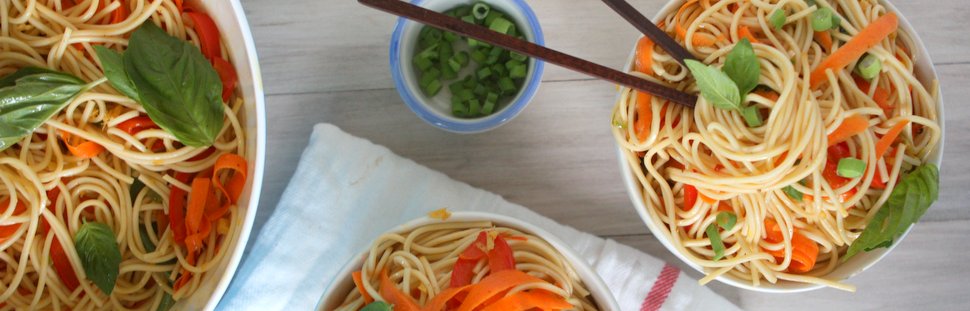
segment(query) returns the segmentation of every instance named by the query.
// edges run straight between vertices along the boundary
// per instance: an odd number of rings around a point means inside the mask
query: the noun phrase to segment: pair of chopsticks
[[[465,22],[459,19],[399,0],[357,0],[362,4],[395,15],[403,17],[444,30],[449,31],[510,50],[601,79],[619,84],[663,98],[687,107],[694,107],[697,97],[675,89],[597,64],[511,36],[493,31],[485,27]],[[609,6],[674,57],[679,62],[683,64],[685,59],[693,59],[692,55],[654,24],[623,0],[602,0]]]

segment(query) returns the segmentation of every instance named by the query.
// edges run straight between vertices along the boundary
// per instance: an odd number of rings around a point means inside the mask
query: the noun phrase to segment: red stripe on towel
[[[666,263],[643,302],[640,311],[654,311],[659,310],[666,300],[677,280],[679,276],[679,269]]]

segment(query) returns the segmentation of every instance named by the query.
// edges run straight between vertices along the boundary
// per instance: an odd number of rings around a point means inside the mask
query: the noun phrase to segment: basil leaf
[[[165,311],[169,310],[174,306],[175,302],[175,300],[170,296],[172,295],[166,292],[165,292],[159,305],[156,309],[156,311]]]
[[[392,311],[393,309],[391,305],[381,301],[376,301],[367,305],[362,309],[359,311]]]
[[[716,224],[724,230],[731,230],[735,226],[737,221],[737,217],[735,213],[731,212],[724,211],[717,214],[716,219]]]
[[[133,183],[132,184],[129,189],[130,190],[130,194],[132,205],[136,200],[138,195],[146,186],[140,179],[136,178],[135,178]]]
[[[686,65],[695,78],[704,98],[717,108],[729,110],[735,110],[739,109],[741,100],[738,87],[726,74],[715,68],[703,64],[694,60],[685,60]]]
[[[141,103],[151,119],[163,129],[174,135],[183,144],[196,147],[209,146],[214,142],[223,125],[222,83],[217,73],[197,48],[180,39],[170,36],[149,20],[134,32],[129,41],[129,47],[123,57],[125,70],[134,85]]]
[[[900,182],[893,190],[886,202],[868,223],[866,227],[857,239],[853,241],[842,260],[847,260],[862,251],[870,251],[877,248],[891,246],[894,240],[903,233],[913,224],[919,220],[933,202],[938,198],[939,176],[938,168],[932,164],[924,164],[902,178]]]
[[[106,295],[110,295],[115,285],[116,280],[119,274],[120,265],[122,258],[113,232],[111,228],[104,224],[95,222],[90,222],[82,225],[75,236],[75,245],[83,267],[88,279],[95,283]]]
[[[725,246],[717,229],[717,224],[710,224],[705,231],[708,236],[711,243],[712,249],[716,255],[713,257],[713,261],[717,261],[724,257]]]
[[[77,96],[89,87],[81,80],[71,75],[39,68],[27,67],[6,77],[0,83],[8,86],[0,88],[0,151],[5,150],[30,134]]]
[[[723,70],[736,84],[742,98],[757,86],[760,78],[760,64],[754,52],[751,44],[747,38],[742,38],[732,49],[727,56]]]
[[[132,82],[129,78],[125,70],[122,54],[100,45],[94,46],[98,58],[101,62],[105,76],[113,87],[124,95],[136,101],[140,101],[136,90]]]

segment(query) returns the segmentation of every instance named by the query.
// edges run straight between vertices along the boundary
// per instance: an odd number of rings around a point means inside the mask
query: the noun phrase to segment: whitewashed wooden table
[[[314,124],[321,122],[333,123],[348,132],[386,146],[398,154],[477,187],[488,190],[570,226],[625,243],[686,269],[695,278],[701,277],[669,253],[651,236],[637,215],[623,187],[608,119],[614,96],[614,86],[553,66],[547,66],[541,87],[531,105],[514,121],[488,133],[473,135],[450,134],[427,125],[406,108],[393,87],[388,64],[389,40],[396,18],[347,0],[242,0],[258,49],[267,96],[268,144],[266,177],[253,237],[272,212],[294,170]],[[970,274],[970,163],[970,105],[965,103],[970,97],[970,11],[965,0],[901,0],[894,2],[924,40],[939,71],[945,103],[947,127],[940,199],[894,252],[870,270],[848,281],[859,287],[855,294],[828,289],[799,294],[773,295],[740,290],[721,284],[709,286],[746,310],[804,309],[821,310],[969,310]],[[528,0],[540,20],[548,46],[619,69],[639,33],[599,1]],[[654,16],[665,0],[631,0],[646,16]]]

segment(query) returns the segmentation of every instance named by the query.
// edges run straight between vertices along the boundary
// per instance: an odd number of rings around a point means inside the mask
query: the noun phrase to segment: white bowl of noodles
[[[135,309],[214,310],[229,284],[243,254],[256,213],[262,179],[265,154],[265,112],[262,83],[255,48],[242,6],[237,0],[213,1],[136,0],[119,2],[113,1],[31,2],[28,15],[15,5],[4,11],[3,26],[5,35],[10,25],[11,37],[4,37],[6,55],[0,65],[0,77],[26,67],[42,67],[74,76],[87,83],[101,83],[105,74],[94,45],[121,52],[127,50],[132,32],[150,19],[161,23],[167,31],[183,35],[181,41],[198,45],[199,34],[185,30],[192,25],[177,12],[180,5],[208,15],[218,29],[215,44],[221,46],[218,59],[226,62],[222,72],[212,65],[216,73],[235,72],[236,86],[210,92],[213,105],[223,104],[222,129],[209,144],[199,147],[186,146],[145,116],[146,110],[105,82],[80,92],[35,130],[0,152],[0,202],[14,197],[31,207],[32,218],[2,216],[1,224],[30,222],[30,235],[19,229],[13,236],[16,243],[0,240],[0,252],[7,258],[29,258],[21,266],[54,268],[20,271],[15,264],[4,265],[4,289],[45,287],[42,293],[0,291],[0,308],[46,309],[63,308],[78,310],[131,308]],[[174,185],[177,173],[193,174],[214,168],[229,153],[238,165],[232,171],[205,181],[223,179],[237,199],[213,196],[230,208],[226,212],[203,215],[213,227],[200,237],[205,240],[192,277],[186,277],[181,290],[171,295],[175,274],[185,275],[185,248],[172,243],[170,226],[160,221],[167,218],[171,192],[186,185]],[[87,273],[85,262],[108,256],[78,256],[74,242],[58,247],[66,265],[59,266],[54,251],[35,247],[26,255],[9,256],[26,243],[39,243],[49,248],[53,241],[78,239],[79,223],[100,222],[113,231],[122,255],[118,273],[108,292]],[[23,169],[11,175],[11,168],[33,168],[37,158],[51,160],[34,172]],[[85,158],[73,150],[82,147],[101,146],[100,150]],[[76,23],[65,32],[41,37],[36,31],[64,31],[63,23]],[[31,25],[49,24],[54,18],[58,27],[42,28],[22,25],[29,19]],[[246,171],[246,178],[232,186],[228,181]],[[72,136],[84,142],[72,147]],[[10,284],[10,279],[33,285]],[[215,186],[199,183],[211,192]],[[17,40],[36,40],[27,45]],[[79,279],[69,286],[69,277]],[[146,227],[160,231],[145,233]],[[61,224],[59,218],[73,218]]]
[[[589,311],[591,306],[597,310],[620,310],[612,294],[602,280],[568,245],[546,231],[535,226],[510,217],[495,214],[478,212],[456,212],[449,216],[433,218],[425,216],[408,222],[388,231],[377,240],[396,235],[404,236],[416,230],[423,230],[425,235],[434,230],[448,230],[457,233],[461,239],[452,241],[454,245],[446,251],[453,252],[455,256],[474,242],[476,235],[484,230],[497,229],[505,236],[516,236],[507,240],[512,249],[530,256],[539,256],[555,264],[542,266],[572,284],[570,303],[579,304],[576,299],[584,300],[581,304]],[[357,310],[362,306],[361,297],[354,282],[353,273],[362,270],[367,263],[372,248],[368,248],[347,263],[323,293],[317,306],[317,310],[343,310],[341,307]],[[437,275],[437,282],[449,282],[452,269],[449,264],[448,275]],[[528,270],[530,275],[545,275],[525,268],[516,268]],[[528,260],[521,256],[516,256],[516,261]],[[471,232],[472,236],[463,236],[463,231]],[[420,237],[416,235],[414,240],[421,241]],[[585,297],[580,292],[589,292]],[[528,249],[534,246],[540,247]]]
[[[621,109],[615,109],[613,118],[614,134],[618,142],[618,158],[624,182],[633,205],[653,235],[672,253],[691,267],[709,276],[701,280],[702,284],[714,279],[736,287],[755,291],[774,293],[790,293],[814,290],[828,286],[845,290],[854,291],[855,287],[841,282],[869,268],[889,253],[905,236],[912,229],[912,225],[887,248],[879,248],[866,252],[861,252],[843,263],[836,260],[825,260],[820,252],[818,265],[806,274],[791,278],[779,277],[773,282],[767,280],[760,274],[756,277],[741,277],[733,271],[717,271],[729,269],[711,263],[711,256],[692,250],[692,246],[684,246],[684,240],[695,236],[688,237],[680,225],[669,225],[669,216],[662,213],[668,209],[675,215],[688,212],[676,209],[683,203],[682,186],[675,187],[666,168],[662,166],[651,174],[659,174],[670,187],[668,189],[677,206],[673,210],[669,207],[665,208],[657,201],[663,193],[656,193],[654,189],[646,189],[642,180],[648,180],[652,185],[657,185],[657,181],[650,173],[646,173],[643,161],[636,153],[640,151],[646,151],[648,155],[658,156],[650,151],[655,145],[648,145],[638,150],[634,150],[626,138],[634,131],[633,126],[618,128],[617,124],[633,124],[633,120],[628,123],[618,122],[616,117]],[[886,1],[879,1],[886,11],[871,11],[880,15],[891,11],[899,16],[898,31],[908,35],[909,45],[918,57],[912,61],[913,75],[928,91],[928,100],[930,109],[935,109],[935,121],[938,125],[937,132],[933,138],[927,138],[933,143],[920,152],[922,163],[931,163],[939,166],[942,160],[943,148],[943,102],[938,89],[938,77],[928,52],[914,30],[897,9]],[[653,20],[657,22],[664,21],[668,26],[671,21],[668,17],[677,13],[678,9],[688,1],[674,0],[667,3],[659,12]],[[635,95],[630,93],[625,89],[621,89],[616,99],[618,106],[625,101],[634,102]],[[635,45],[624,67],[628,72],[634,70],[637,56],[637,46]],[[845,246],[833,249],[836,255],[844,254]],[[698,242],[706,239],[690,239],[696,248]],[[778,187],[762,187],[769,191],[779,189]],[[710,211],[708,215],[699,219],[712,219]],[[744,221],[743,217],[738,217],[738,226]],[[751,269],[744,272],[751,275],[756,275]],[[681,110],[676,110],[670,116],[676,116]],[[851,73],[852,67],[846,67],[845,71]],[[720,207],[718,201],[710,208]],[[769,20],[762,23],[771,27]],[[672,234],[671,227],[679,228]],[[690,118],[694,118],[693,114],[684,114]],[[731,35],[727,34],[726,40],[731,40]],[[675,218],[679,221],[687,221],[681,218]],[[790,128],[793,124],[783,124]],[[698,198],[698,206],[703,202]],[[657,46],[654,53],[661,49]],[[632,112],[634,108],[630,107],[628,111]],[[701,235],[705,230],[699,229]],[[766,37],[762,33],[760,39]],[[762,270],[768,266],[762,265]],[[661,143],[669,146],[668,142]],[[692,27],[691,31],[698,31]],[[654,62],[658,61],[655,55]],[[734,134],[740,139],[740,135]]]

